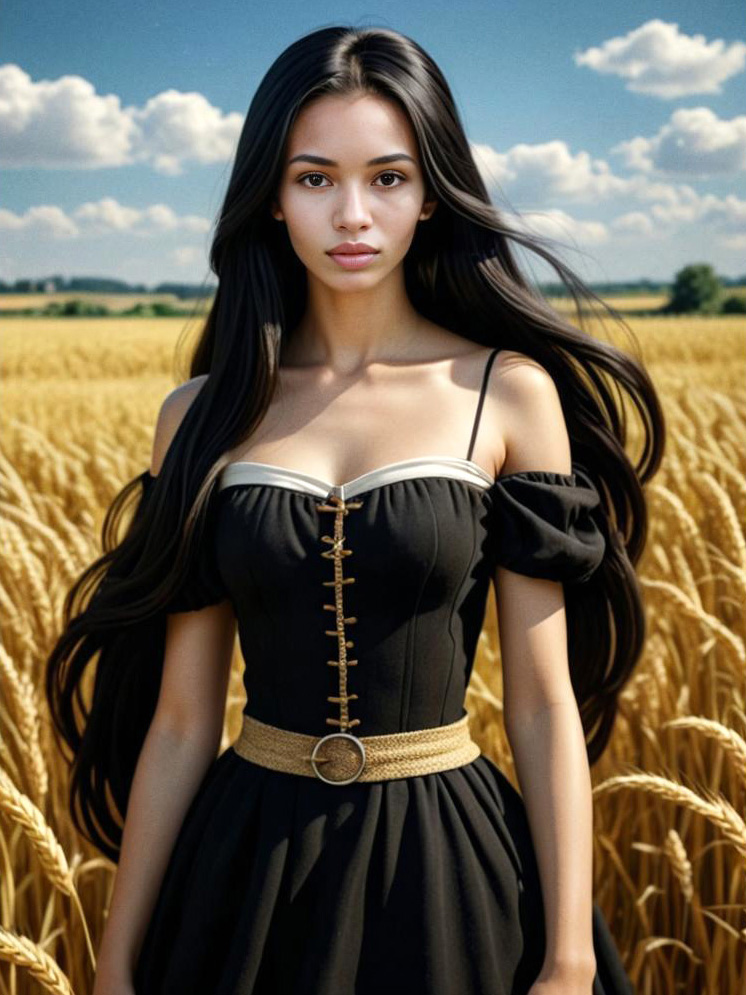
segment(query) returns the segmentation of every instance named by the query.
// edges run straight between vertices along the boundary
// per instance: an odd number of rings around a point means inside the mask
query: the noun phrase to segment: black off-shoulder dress
[[[519,995],[528,991],[542,964],[545,939],[540,881],[523,799],[496,765],[483,753],[466,766],[422,776],[338,785],[254,765],[229,748],[210,765],[180,828],[136,966],[136,995],[380,995],[383,991],[413,995]],[[465,714],[464,700],[495,566],[573,584],[586,582],[602,560],[606,544],[596,515],[600,496],[577,464],[569,474],[531,469],[493,479],[471,457],[493,352],[488,358],[467,457],[421,457],[388,464],[340,486],[270,464],[239,462],[226,466],[212,494],[197,561],[168,610],[190,611],[231,598],[245,662],[246,714],[272,725],[322,737],[335,729],[326,720],[339,715],[339,673],[333,664],[341,636],[335,625],[334,561],[327,555],[335,517],[328,498],[339,497],[353,505],[343,517],[344,573],[344,640],[356,662],[348,671],[349,712],[360,737],[451,724]],[[606,922],[594,904],[593,933],[597,966],[593,995],[628,995],[632,990]],[[143,472],[144,500],[155,478]]]

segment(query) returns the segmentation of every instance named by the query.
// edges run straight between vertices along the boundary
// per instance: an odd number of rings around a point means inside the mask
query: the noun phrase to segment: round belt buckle
[[[352,783],[359,778],[365,765],[365,747],[363,743],[359,738],[352,734],[343,732],[338,732],[329,734],[318,740],[313,749],[310,759],[314,772],[317,778],[329,784],[335,784],[340,785]],[[323,744],[334,739],[350,740],[358,749],[360,753],[360,765],[358,769],[351,777],[344,779],[331,779],[327,778],[321,773],[316,764],[317,758],[317,752]],[[330,762],[334,758],[329,758]]]

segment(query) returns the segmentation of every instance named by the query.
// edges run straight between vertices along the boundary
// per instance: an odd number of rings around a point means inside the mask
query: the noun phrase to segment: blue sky
[[[154,284],[165,279],[198,283],[209,277],[207,257],[212,226],[222,198],[240,128],[257,84],[279,52],[303,33],[333,23],[388,26],[414,38],[431,54],[449,80],[476,158],[496,205],[519,211],[526,225],[567,245],[562,258],[586,280],[669,279],[687,262],[707,261],[723,276],[737,276],[746,271],[746,115],[743,110],[746,57],[741,2],[624,3],[482,2],[313,3],[279,0],[273,6],[222,0],[198,3],[187,0],[78,0],[74,3],[9,0],[0,9],[0,169],[0,278],[97,275]],[[554,276],[532,255],[532,272],[541,279]]]

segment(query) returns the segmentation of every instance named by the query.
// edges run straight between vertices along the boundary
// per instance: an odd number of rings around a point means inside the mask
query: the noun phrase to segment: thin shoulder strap
[[[466,459],[470,460],[477,435],[484,399],[489,377],[490,370],[495,357],[501,349],[495,348],[490,354],[486,362],[481,387],[480,394],[473,425],[472,432]]]

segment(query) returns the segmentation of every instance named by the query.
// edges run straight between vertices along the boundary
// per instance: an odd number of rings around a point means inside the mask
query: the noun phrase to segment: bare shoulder
[[[169,447],[186,413],[207,380],[208,374],[204,374],[193,378],[174,388],[167,394],[163,401],[157,418],[154,436],[150,470],[152,475],[157,475],[162,465]]]
[[[494,364],[495,378],[500,383],[499,394],[504,402],[521,405],[535,401],[537,394],[545,397],[558,396],[554,380],[545,367],[532,357],[514,350],[502,349],[496,355]]]
[[[506,473],[538,469],[569,473],[571,465],[570,445],[563,411],[555,380],[543,365],[533,358],[517,351],[504,349],[495,356],[494,375],[490,377],[489,394],[502,429],[505,457],[500,473]]]

